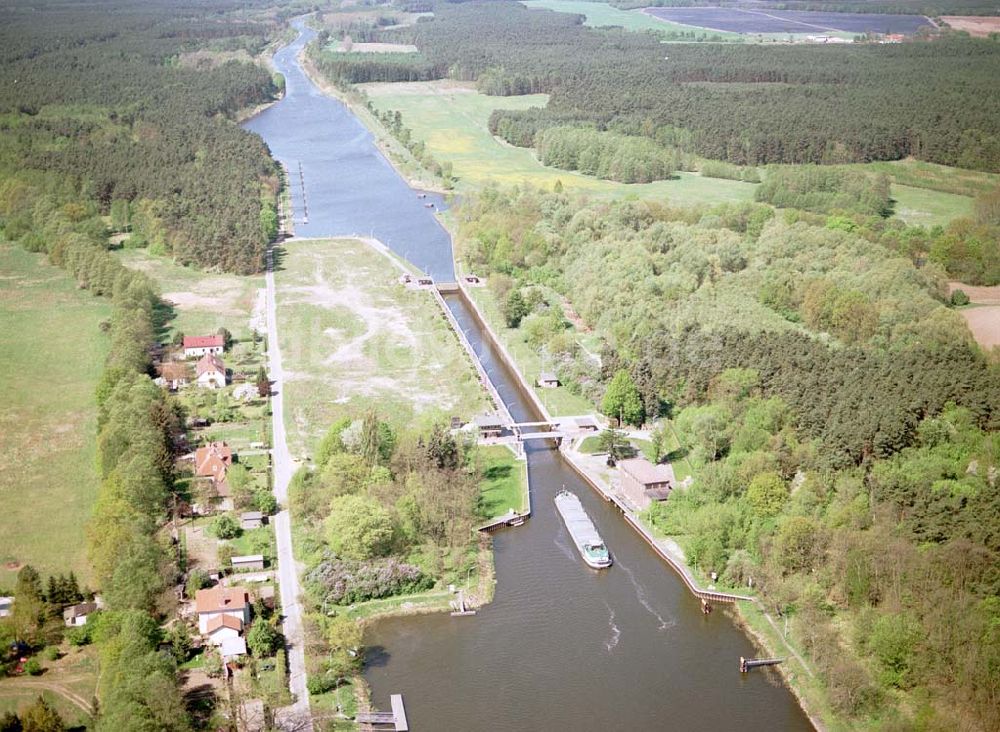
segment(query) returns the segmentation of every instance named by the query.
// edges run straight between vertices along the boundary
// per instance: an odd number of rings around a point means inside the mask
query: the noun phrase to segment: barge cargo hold
[[[608,550],[589,517],[583,508],[579,499],[575,494],[563,489],[555,498],[556,506],[577,548],[585,562],[592,568],[599,569],[610,567],[613,563]]]

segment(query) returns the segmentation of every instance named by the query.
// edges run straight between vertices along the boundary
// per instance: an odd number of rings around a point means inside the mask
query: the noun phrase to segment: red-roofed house
[[[206,354],[198,361],[196,369],[198,386],[201,387],[217,389],[225,387],[226,383],[226,370],[223,361],[217,355],[211,354]]]
[[[223,353],[224,349],[224,340],[222,335],[217,334],[209,336],[185,336],[183,339],[183,345],[185,358],[190,358],[203,356],[209,354],[213,354],[218,355]]]
[[[237,638],[242,634],[244,625],[242,619],[228,615],[222,614],[211,618],[207,621],[205,634],[210,644],[218,646],[222,645],[227,639]]]
[[[216,441],[199,448],[195,451],[195,472],[198,477],[209,477],[218,480],[224,479],[228,468],[232,465],[233,459],[232,450],[225,441]]]
[[[212,588],[199,590],[196,594],[195,603],[198,618],[199,632],[204,635],[209,634],[210,623],[216,632],[227,623],[232,627],[232,619],[241,622],[240,629],[250,622],[250,600],[248,592],[245,587],[224,587],[220,585]],[[217,619],[229,616],[230,621],[221,621]]]

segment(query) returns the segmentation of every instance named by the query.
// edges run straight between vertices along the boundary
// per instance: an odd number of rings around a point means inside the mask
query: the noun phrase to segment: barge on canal
[[[603,569],[611,566],[612,560],[607,548],[591,520],[583,508],[579,498],[574,494],[564,489],[555,498],[555,504],[577,548],[586,564],[594,569]]]

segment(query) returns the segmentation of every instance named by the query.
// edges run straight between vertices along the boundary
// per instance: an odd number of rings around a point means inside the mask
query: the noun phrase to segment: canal
[[[376,706],[387,707],[390,693],[403,693],[412,729],[419,731],[676,729],[681,730],[809,730],[812,725],[772,670],[740,675],[737,658],[757,655],[753,645],[722,611],[705,617],[682,583],[624,521],[568,467],[556,449],[529,442],[528,467],[533,490],[533,517],[524,525],[495,535],[496,595],[475,617],[451,618],[447,614],[386,619],[369,632],[366,673]],[[305,196],[292,185],[297,220],[308,205],[309,224],[296,224],[297,236],[373,235],[440,281],[454,278],[450,238],[431,212],[379,152],[371,135],[343,104],[321,94],[300,69],[295,56],[315,34],[297,21],[301,36],[275,55],[275,65],[286,78],[286,98],[244,125],[259,134],[293,173],[302,165]],[[563,486],[578,494],[616,560],[612,569],[598,572],[585,567],[555,511],[553,497]],[[445,298],[515,419],[522,422],[538,418],[515,378],[491,348],[461,299],[453,295]]]

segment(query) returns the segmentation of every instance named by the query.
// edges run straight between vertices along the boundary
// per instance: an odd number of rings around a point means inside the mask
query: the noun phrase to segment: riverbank
[[[309,56],[307,45],[298,56],[300,67],[309,80],[326,95],[344,104],[350,111],[371,133],[378,149],[413,189],[447,195],[454,193],[444,187],[439,180],[423,168],[406,148],[388,132],[363,104],[325,79]]]

